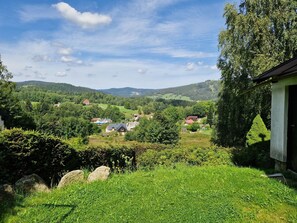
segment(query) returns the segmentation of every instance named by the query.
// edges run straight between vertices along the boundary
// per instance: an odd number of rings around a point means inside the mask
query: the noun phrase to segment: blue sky
[[[58,1],[49,0],[10,0],[0,5],[0,53],[3,62],[14,75],[13,81],[37,80],[66,83],[98,89],[117,87],[161,88],[178,86],[220,78],[220,72],[216,67],[216,62],[219,54],[218,47],[218,34],[224,27],[223,11],[224,5],[228,2],[237,4],[239,0],[230,1],[220,0],[81,0]]]

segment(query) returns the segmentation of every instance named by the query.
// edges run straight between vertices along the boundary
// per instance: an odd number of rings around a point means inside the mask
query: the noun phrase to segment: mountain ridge
[[[213,100],[217,99],[218,94],[220,85],[220,81],[216,80],[208,80],[203,82],[180,86],[160,89],[149,89],[126,87],[120,88],[98,89],[93,89],[85,87],[77,86],[65,83],[59,83],[39,81],[30,81],[18,82],[16,83],[18,88],[23,87],[33,86],[48,90],[68,92],[101,92],[106,94],[110,94],[115,96],[128,97],[145,97],[158,98],[169,99],[188,100],[192,101],[205,100]]]

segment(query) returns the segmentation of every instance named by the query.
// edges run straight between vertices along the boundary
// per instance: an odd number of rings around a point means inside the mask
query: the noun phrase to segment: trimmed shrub
[[[78,154],[81,168],[95,169],[96,168],[102,165],[108,166],[109,167],[114,171],[123,171],[128,169],[131,170],[135,169],[136,165],[136,160],[135,151],[131,148],[124,146],[120,146],[116,147],[95,147],[87,148],[86,150],[78,151]]]
[[[0,133],[0,184],[10,182],[10,183],[14,182],[25,175],[27,175],[35,173],[41,177],[49,184],[57,183],[56,182],[64,172],[74,169],[78,164],[77,154],[75,150],[71,148],[56,137],[50,136],[32,131],[24,131],[20,129],[13,129],[11,130],[5,130]]]
[[[246,146],[250,146],[257,143],[266,141],[270,140],[270,133],[267,129],[260,115],[258,114],[254,119],[251,128],[247,134],[246,139]]]

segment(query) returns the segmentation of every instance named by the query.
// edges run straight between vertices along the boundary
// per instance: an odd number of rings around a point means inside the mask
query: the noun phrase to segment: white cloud
[[[68,4],[63,2],[59,2],[61,3],[51,5],[58,10],[65,19],[69,21],[74,23],[82,28],[93,28],[102,25],[109,24],[112,20],[110,16],[100,14],[96,13],[86,12],[80,12],[75,9]]]
[[[59,50],[58,48],[58,53],[62,55],[71,55],[73,51],[71,48],[60,48]]]
[[[137,71],[138,71],[138,73],[142,74],[146,74],[148,70],[146,69],[139,68]]]
[[[217,66],[215,65],[214,65],[209,68],[213,70],[218,70]]]
[[[189,71],[193,71],[196,67],[195,63],[187,63],[186,65],[186,69],[184,70]]]

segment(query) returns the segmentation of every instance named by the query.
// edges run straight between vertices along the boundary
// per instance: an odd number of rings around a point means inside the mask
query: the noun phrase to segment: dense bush
[[[55,183],[63,172],[74,169],[78,164],[77,155],[76,151],[60,140],[61,139],[31,131],[25,131],[18,129],[13,129],[11,130],[7,130],[0,132],[0,183],[14,182],[25,175],[35,173],[42,177],[47,183]]]
[[[272,159],[270,157],[270,141],[265,141],[263,142],[259,142],[252,145],[248,147],[237,148],[233,150],[233,161],[236,165],[243,166],[247,166],[259,168],[265,168],[265,169],[269,168],[273,168],[274,163]]]
[[[99,166],[103,165],[111,167],[112,170],[115,171],[132,170],[136,168],[136,162],[135,149],[124,146],[119,146],[117,147],[92,147],[85,150],[78,151],[79,161],[80,159],[80,165],[82,168],[86,168],[92,170]]]
[[[162,165],[169,166],[173,165],[177,163],[185,163],[191,165],[196,165],[200,166],[207,165],[232,165],[232,150],[227,148],[217,147],[200,148],[198,147],[179,147],[181,148],[166,149],[158,151],[149,149],[145,152],[141,154],[137,158],[137,163],[138,167],[151,168],[157,165]]]

